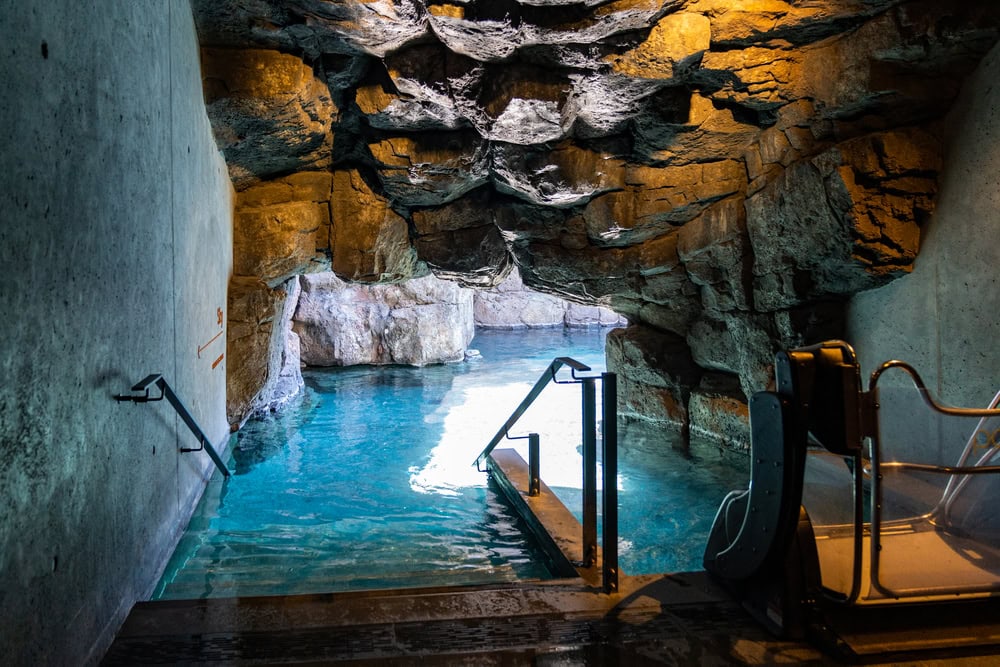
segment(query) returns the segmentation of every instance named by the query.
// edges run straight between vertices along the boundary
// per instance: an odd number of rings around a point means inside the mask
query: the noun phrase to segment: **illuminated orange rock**
[[[256,276],[272,286],[276,286],[294,275],[326,268],[329,264],[328,255],[330,244],[330,217],[329,206],[332,178],[328,172],[301,172],[288,177],[254,186],[237,194],[234,218],[234,274],[244,276]]]
[[[332,267],[334,272],[347,279],[362,282],[391,282],[426,274],[426,269],[421,266],[411,245],[406,221],[388,206],[387,200],[372,190],[357,170],[335,171],[333,179],[333,198],[331,202],[331,223]]]
[[[261,405],[269,381],[273,384],[280,372],[281,358],[281,306],[286,296],[285,291],[272,289],[258,279],[250,277],[235,277],[230,281],[227,317],[227,414],[231,424],[240,424]]]
[[[645,41],[624,53],[609,58],[614,72],[627,76],[642,79],[671,79],[675,77],[675,71],[680,67],[691,64],[710,48],[711,36],[711,21],[706,15],[697,13],[679,12],[664,15],[650,30]]]
[[[254,49],[217,49],[205,48],[202,54],[205,97],[216,140],[224,154],[235,186],[239,189],[271,176],[297,170],[322,168],[329,165],[333,138],[332,127],[339,114],[327,85],[315,76],[313,69],[294,56],[274,51]]]
[[[278,204],[242,200],[237,215],[237,272],[260,276],[274,286],[298,267],[306,272],[326,260],[343,280],[396,281],[428,271],[472,285],[493,285],[515,263],[526,285],[583,304],[609,306],[655,335],[681,339],[699,368],[738,377],[745,394],[766,384],[773,349],[836,334],[845,297],[904,275],[919,252],[921,223],[933,210],[940,159],[939,123],[957,95],[963,77],[1000,38],[1000,4],[991,1],[885,0],[765,0],[453,2],[250,2],[246,0],[194,0],[192,5],[205,51],[206,103],[237,190],[304,171],[333,174],[328,199],[301,192]],[[674,421],[682,420],[694,383],[665,397],[656,391],[635,402]]]

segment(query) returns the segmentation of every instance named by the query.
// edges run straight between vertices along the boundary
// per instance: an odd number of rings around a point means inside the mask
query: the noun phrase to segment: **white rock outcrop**
[[[331,272],[300,276],[302,290],[293,320],[292,330],[299,336],[301,362],[313,366],[342,366],[362,364],[395,364],[422,365],[462,360],[466,349],[474,334],[472,293],[455,283],[428,276],[396,284],[366,285],[346,283]]]

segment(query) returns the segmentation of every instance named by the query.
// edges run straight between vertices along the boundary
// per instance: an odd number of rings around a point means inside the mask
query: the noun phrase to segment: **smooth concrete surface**
[[[231,192],[225,166],[215,146],[202,101],[198,44],[187,0],[156,2],[54,0],[45,4],[0,0],[2,44],[0,114],[0,211],[0,272],[4,281],[0,294],[0,485],[4,499],[0,507],[0,654],[5,665],[84,664],[98,661],[133,604],[151,591],[212,466],[206,454],[179,454],[178,448],[195,444],[165,402],[132,405],[111,399],[149,373],[163,373],[214,442],[226,442],[224,336],[208,343],[221,329],[217,308],[224,308],[231,265]]]
[[[934,216],[924,228],[921,247],[913,272],[880,289],[858,294],[849,303],[847,337],[856,347],[866,376],[885,360],[896,358],[912,362],[935,395],[951,405],[984,407],[1000,387],[1000,219],[1000,85],[1000,46],[995,47],[982,60],[976,72],[965,80],[962,93],[945,121],[946,151]]]

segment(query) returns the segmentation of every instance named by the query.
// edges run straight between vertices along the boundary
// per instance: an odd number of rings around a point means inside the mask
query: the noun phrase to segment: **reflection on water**
[[[705,543],[716,512],[723,498],[730,490],[747,488],[749,476],[749,461],[745,456],[724,451],[712,443],[694,438],[690,445],[690,455],[677,450],[675,436],[665,438],[661,428],[645,423],[624,423],[620,435],[619,493],[620,555],[622,569],[629,574],[700,570]]]

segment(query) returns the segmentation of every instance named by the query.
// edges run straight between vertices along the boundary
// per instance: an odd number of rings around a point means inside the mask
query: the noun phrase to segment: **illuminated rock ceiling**
[[[842,303],[850,294],[882,284],[908,271],[918,253],[921,223],[932,213],[941,157],[942,121],[965,76],[998,38],[1000,7],[992,0],[946,3],[935,0],[460,1],[195,0],[209,114],[238,192],[235,271],[273,289],[290,275],[330,265],[344,279],[376,282],[434,273],[479,285],[493,284],[515,263],[527,285],[583,302],[608,304],[652,335],[619,336],[617,354],[653,355],[655,344],[671,349],[645,387],[667,393],[660,416],[683,423],[688,391],[717,375],[738,377],[745,393],[765,383],[773,349],[839,334]],[[657,416],[648,400],[624,409]]]

